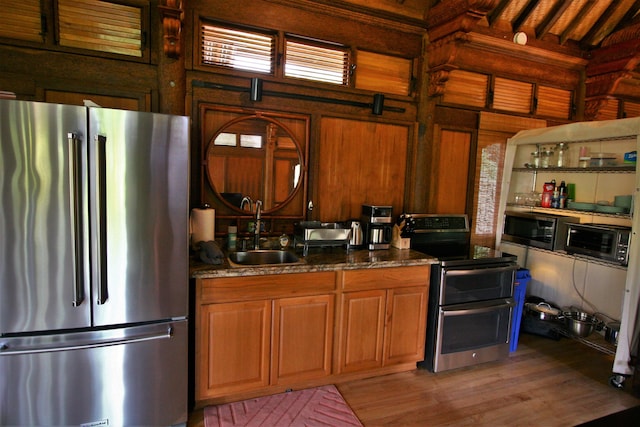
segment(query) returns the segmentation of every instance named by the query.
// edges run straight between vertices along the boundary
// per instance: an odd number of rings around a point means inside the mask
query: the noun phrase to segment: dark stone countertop
[[[205,264],[192,255],[190,265],[190,274],[192,278],[204,278],[227,277],[296,273],[301,273],[355,269],[384,268],[435,264],[437,259],[429,255],[409,249],[397,249],[393,247],[389,249],[370,251],[365,249],[348,251],[343,248],[310,248],[307,255],[303,257],[300,250],[295,253],[304,261],[298,264],[278,265],[250,266],[235,267],[230,265],[226,256],[222,265]]]

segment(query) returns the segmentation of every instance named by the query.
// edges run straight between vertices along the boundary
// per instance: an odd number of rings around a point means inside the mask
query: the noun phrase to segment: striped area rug
[[[231,403],[206,407],[204,411],[204,421],[205,427],[229,427],[250,426],[254,427],[315,426],[357,426],[362,427],[362,424],[347,404],[342,396],[334,385],[328,385],[320,387],[284,393]]]

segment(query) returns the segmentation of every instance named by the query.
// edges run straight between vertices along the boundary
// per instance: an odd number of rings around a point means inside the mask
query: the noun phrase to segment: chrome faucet
[[[262,200],[256,200],[255,205],[255,220],[254,243],[254,249],[260,249],[260,238],[261,224],[261,220]]]
[[[249,211],[253,213],[252,200],[249,196],[245,196],[241,201],[240,205],[240,209],[243,210],[244,210],[244,206],[246,202],[247,203],[249,207]]]

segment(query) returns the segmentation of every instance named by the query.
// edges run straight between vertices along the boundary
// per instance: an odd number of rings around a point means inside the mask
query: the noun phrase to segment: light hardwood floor
[[[633,392],[632,378],[626,379],[623,389],[617,389],[608,384],[614,358],[578,342],[564,338],[559,341],[522,333],[517,351],[511,354],[508,360],[484,364],[435,374],[422,369],[409,372],[343,383],[337,385],[345,399],[365,426],[518,426],[573,426],[638,405],[640,400]],[[189,427],[204,426],[201,409],[190,414]]]

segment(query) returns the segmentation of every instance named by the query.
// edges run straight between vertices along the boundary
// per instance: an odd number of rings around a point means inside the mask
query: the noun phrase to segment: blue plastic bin
[[[510,352],[515,352],[517,348],[520,328],[527,286],[531,279],[530,273],[528,269],[521,268],[516,271],[516,278],[514,282],[514,294],[515,306],[513,312],[510,345]]]

